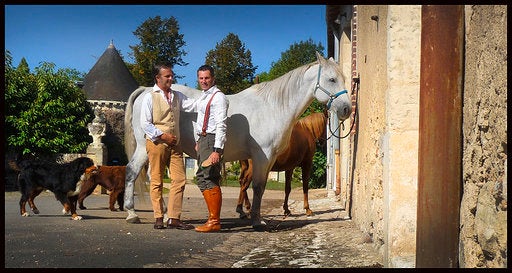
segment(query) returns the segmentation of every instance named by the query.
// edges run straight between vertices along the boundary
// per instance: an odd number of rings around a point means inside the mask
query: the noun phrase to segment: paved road
[[[315,215],[307,218],[302,208],[302,195],[299,189],[292,191],[290,199],[291,216],[282,216],[283,191],[266,190],[264,196],[261,211],[269,226],[268,232],[257,232],[252,229],[248,219],[239,219],[235,209],[239,188],[223,187],[223,202],[221,214],[222,231],[217,233],[199,233],[194,231],[168,230],[154,230],[152,213],[149,201],[144,202],[136,197],[136,208],[143,224],[129,224],[125,222],[126,212],[112,212],[108,210],[108,195],[92,195],[83,202],[89,209],[77,211],[84,220],[74,221],[68,216],[61,215],[61,207],[51,193],[43,193],[35,199],[41,214],[21,218],[18,206],[20,194],[16,192],[5,192],[5,268],[171,268],[175,267],[198,268],[208,267],[221,268],[254,268],[269,267],[273,268],[326,267],[382,267],[381,257],[364,235],[355,228],[352,221],[345,219],[346,214],[339,203],[326,196],[326,190],[310,190],[310,205]],[[207,209],[198,187],[190,183],[186,189],[182,220],[195,225],[201,225],[207,218]]]

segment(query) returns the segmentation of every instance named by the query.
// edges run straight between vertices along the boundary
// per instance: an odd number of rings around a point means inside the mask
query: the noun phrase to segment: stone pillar
[[[96,165],[106,165],[108,152],[107,148],[105,144],[101,142],[101,137],[105,136],[106,126],[105,118],[99,107],[96,107],[94,111],[95,117],[92,122],[88,124],[89,135],[92,135],[93,141],[87,148],[87,156],[92,159]],[[103,194],[107,191],[99,185],[95,190],[95,193],[100,192]]]

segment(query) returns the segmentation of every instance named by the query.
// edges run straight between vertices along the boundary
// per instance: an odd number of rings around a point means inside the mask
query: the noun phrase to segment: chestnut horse
[[[291,189],[291,183],[293,171],[297,167],[301,167],[302,171],[303,201],[307,216],[313,215],[313,211],[309,207],[308,197],[309,181],[311,174],[313,162],[313,158],[316,150],[316,142],[321,141],[325,142],[326,131],[327,113],[313,113],[297,121],[293,128],[289,144],[284,152],[279,154],[271,170],[274,171],[285,171],[285,198],[283,206],[284,214],[288,215],[291,213],[288,207],[288,199]],[[252,159],[240,160],[241,170],[239,182],[241,187],[236,211],[240,214],[240,218],[246,218],[247,214],[243,210],[242,206],[245,202],[246,209],[250,211],[251,205],[247,194],[247,190],[252,180]]]

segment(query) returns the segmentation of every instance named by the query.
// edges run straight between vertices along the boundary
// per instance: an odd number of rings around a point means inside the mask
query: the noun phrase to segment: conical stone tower
[[[138,84],[128,69],[112,42],[111,43],[93,67],[85,77],[83,89],[89,101],[97,101],[126,102],[133,91],[138,88]]]
[[[98,157],[96,164],[109,165],[125,165],[128,161],[124,149],[123,141],[124,137],[124,112],[126,104],[131,93],[139,87],[138,84],[128,69],[112,42],[111,42],[103,54],[85,77],[82,88],[91,107],[97,112],[104,117],[106,128],[101,137],[102,145],[96,143],[95,148],[91,148]],[[101,147],[102,151],[99,151]]]

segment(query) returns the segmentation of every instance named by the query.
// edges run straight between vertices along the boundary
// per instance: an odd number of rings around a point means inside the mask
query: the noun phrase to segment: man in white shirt
[[[146,140],[146,150],[148,154],[150,170],[150,196],[155,219],[154,229],[165,229],[163,221],[164,205],[162,193],[163,185],[163,176],[169,167],[171,183],[167,213],[169,217],[166,228],[187,229],[193,229],[192,225],[186,224],[180,220],[182,208],[183,196],[186,180],[182,149],[179,144],[180,137],[179,126],[179,117],[180,111],[190,112],[195,111],[195,101],[182,93],[171,89],[174,75],[171,64],[158,64],[153,67],[153,74],[155,78],[155,84],[152,91],[146,94],[143,99],[140,119]]]
[[[228,101],[226,97],[215,85],[215,77],[213,68],[207,65],[203,65],[197,70],[198,81],[203,93],[201,97],[196,101],[198,116],[195,130],[197,143],[196,148],[198,155],[199,170],[195,173],[199,188],[203,194],[208,208],[209,214],[208,220],[204,225],[196,227],[195,230],[199,232],[206,232],[217,231],[221,229],[220,218],[220,213],[222,201],[222,196],[220,187],[221,175],[221,167],[220,163],[222,156],[226,137]]]

